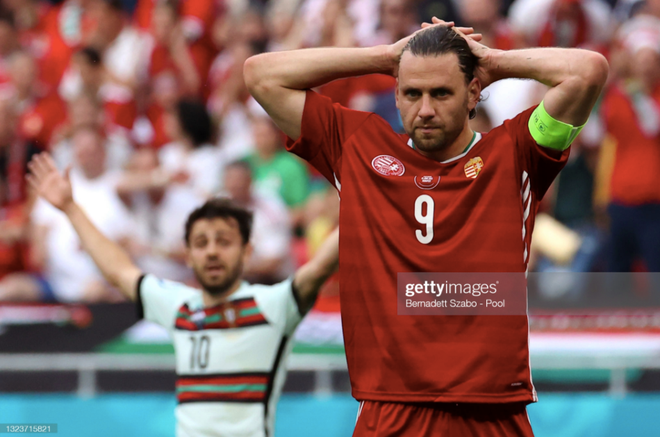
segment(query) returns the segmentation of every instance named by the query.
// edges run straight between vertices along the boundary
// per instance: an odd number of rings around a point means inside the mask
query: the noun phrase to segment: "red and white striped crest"
[[[476,157],[471,159],[465,164],[464,169],[466,176],[473,179],[477,177],[481,170],[484,166],[484,163],[481,157]]]

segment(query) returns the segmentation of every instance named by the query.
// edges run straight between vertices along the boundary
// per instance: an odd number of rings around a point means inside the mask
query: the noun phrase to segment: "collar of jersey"
[[[464,151],[460,154],[450,159],[443,161],[438,162],[443,164],[452,162],[461,158],[465,156],[482,137],[481,133],[475,131],[471,141]],[[415,146],[411,137],[408,141],[408,146],[415,150]]]

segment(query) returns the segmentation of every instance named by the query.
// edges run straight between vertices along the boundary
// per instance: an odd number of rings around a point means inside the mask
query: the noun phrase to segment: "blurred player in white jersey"
[[[129,298],[136,301],[138,312],[146,318],[167,328],[172,335],[176,354],[177,437],[224,436],[273,436],[274,412],[285,378],[285,360],[290,350],[292,334],[305,313],[311,307],[322,284],[335,271],[338,261],[338,230],[331,235],[313,259],[298,270],[291,278],[273,286],[251,285],[241,280],[243,268],[251,253],[250,238],[252,214],[226,199],[213,199],[191,213],[186,224],[186,239],[188,262],[202,287],[202,291],[174,282],[162,280],[140,271],[121,248],[98,231],[73,199],[69,177],[58,172],[49,154],[40,154],[31,161],[28,180],[37,193],[65,214],[77,232],[83,245],[107,280]]]

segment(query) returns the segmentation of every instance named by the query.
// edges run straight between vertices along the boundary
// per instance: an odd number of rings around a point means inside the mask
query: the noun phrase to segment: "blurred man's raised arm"
[[[293,287],[296,293],[302,310],[306,312],[311,308],[315,301],[318,293],[324,283],[337,269],[339,254],[338,249],[339,229],[337,228],[328,236],[311,260],[297,270],[294,276]]]
[[[136,300],[137,294],[136,287],[142,272],[132,261],[127,253],[116,243],[107,238],[91,221],[80,207],[74,202],[68,172],[63,175],[56,168],[53,160],[49,155],[44,153],[33,157],[29,164],[30,172],[28,180],[32,188],[43,198],[55,207],[64,213],[78,235],[83,246],[103,275],[110,284],[117,287],[127,299]]]

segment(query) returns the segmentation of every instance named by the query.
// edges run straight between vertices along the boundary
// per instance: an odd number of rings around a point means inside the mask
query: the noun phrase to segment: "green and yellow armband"
[[[539,106],[534,110],[529,120],[528,125],[529,130],[536,143],[541,146],[561,151],[566,150],[571,144],[580,132],[584,126],[575,127],[571,125],[555,119],[547,113],[544,107],[544,103],[542,101]]]

